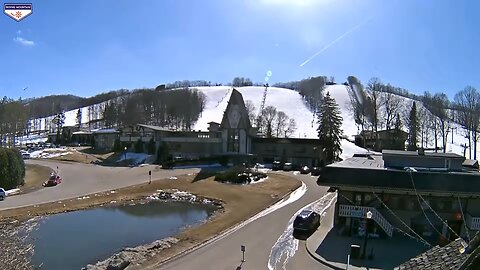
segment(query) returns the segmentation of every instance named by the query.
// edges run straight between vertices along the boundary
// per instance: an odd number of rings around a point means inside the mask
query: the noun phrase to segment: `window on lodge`
[[[228,130],[227,147],[227,151],[230,152],[239,152],[239,130],[237,129],[230,129]]]

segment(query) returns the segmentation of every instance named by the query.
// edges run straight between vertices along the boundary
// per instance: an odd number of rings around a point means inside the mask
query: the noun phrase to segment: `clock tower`
[[[222,131],[223,151],[224,153],[235,154],[246,154],[250,153],[251,145],[251,140],[250,135],[251,125],[245,105],[243,98],[241,93],[235,89],[232,89],[232,92],[220,126]]]

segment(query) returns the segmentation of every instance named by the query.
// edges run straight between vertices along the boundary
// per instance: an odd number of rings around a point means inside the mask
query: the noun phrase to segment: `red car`
[[[54,186],[55,186],[61,183],[62,182],[62,178],[59,175],[55,174],[52,173],[50,177],[44,184],[45,187]]]

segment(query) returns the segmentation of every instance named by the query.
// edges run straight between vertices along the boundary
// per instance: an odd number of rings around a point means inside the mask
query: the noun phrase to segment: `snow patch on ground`
[[[127,152],[126,154],[122,154],[117,161],[118,162],[124,161],[126,158],[126,160],[130,160],[135,164],[133,165],[137,165],[145,163],[146,160],[152,156],[144,153],[137,153]]]
[[[248,184],[255,184],[259,183],[264,182],[268,179],[268,175],[267,177],[262,178],[256,181],[253,181]]]
[[[148,200],[166,200],[183,201],[194,202],[203,203],[205,204],[212,203],[212,201],[208,199],[201,199],[196,196],[196,195],[189,192],[177,190],[178,189],[173,189],[171,190],[157,190],[157,192],[147,197]]]
[[[20,190],[21,189],[18,188],[14,189],[6,190],[5,193],[7,196],[11,196],[16,194],[20,192]]]
[[[47,149],[44,149],[31,152],[30,155],[31,158],[42,158],[46,159],[51,158],[63,156],[70,154],[72,154],[71,150],[66,149],[62,148],[51,148]]]

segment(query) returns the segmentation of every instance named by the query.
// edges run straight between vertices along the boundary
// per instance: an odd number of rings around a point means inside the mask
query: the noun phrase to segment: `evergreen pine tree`
[[[408,130],[409,134],[408,135],[408,144],[407,149],[410,150],[417,150],[417,142],[418,134],[419,124],[416,106],[416,103],[414,102],[411,109],[409,117]]]
[[[319,109],[318,116],[318,122],[319,126],[317,130],[321,147],[322,147],[325,159],[325,163],[328,164],[340,160],[340,155],[342,151],[341,146],[341,136],[343,132],[341,129],[342,122],[343,120],[341,116],[339,107],[334,98],[330,96],[329,92],[327,92]]]

